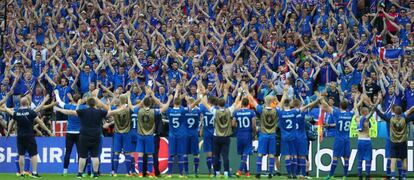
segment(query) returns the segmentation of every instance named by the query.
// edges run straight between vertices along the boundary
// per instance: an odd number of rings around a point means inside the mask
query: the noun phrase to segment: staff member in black
[[[67,115],[74,116],[78,116],[80,120],[80,134],[79,141],[80,145],[79,150],[79,166],[78,173],[77,177],[82,177],[82,173],[84,169],[88,155],[91,157],[93,168],[93,177],[96,178],[98,177],[99,159],[99,149],[101,141],[102,131],[102,127],[104,118],[108,116],[112,116],[113,112],[108,112],[108,107],[100,102],[100,100],[95,97],[89,97],[87,101],[88,108],[74,111],[75,110],[68,110],[57,108],[55,110]],[[102,107],[106,110],[99,109],[97,108]]]
[[[30,109],[30,102],[27,97],[23,97],[20,101],[21,106],[16,112],[10,109],[5,107],[0,108],[0,110],[6,112],[12,116],[12,119],[9,124],[7,133],[13,128],[15,123],[17,123],[17,146],[19,158],[19,166],[21,171],[23,171],[19,173],[24,177],[24,164],[25,154],[27,151],[31,158],[32,172],[32,178],[38,178],[40,177],[37,172],[37,154],[38,154],[36,141],[35,138],[34,124],[36,123],[40,125],[40,127],[46,131],[50,136],[54,136],[51,132],[46,126],[42,120],[37,117],[37,113],[34,110]]]

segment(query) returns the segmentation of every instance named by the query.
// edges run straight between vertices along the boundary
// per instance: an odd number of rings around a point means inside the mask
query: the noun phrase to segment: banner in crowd
[[[38,137],[37,140],[39,156],[38,157],[39,160],[38,171],[42,173],[61,173],[63,170],[63,166],[65,146],[65,137]],[[311,144],[309,159],[312,166],[312,172],[314,176],[317,163],[322,176],[327,175],[330,167],[330,163],[332,156],[332,150],[333,138],[325,138],[321,143],[319,152],[316,148],[316,141]],[[16,137],[5,138],[0,136],[0,173],[16,173],[16,165],[15,160],[17,155],[16,142]],[[381,138],[376,139],[372,139],[373,153],[372,170],[373,174],[385,174],[385,140]],[[112,138],[106,137],[103,138],[102,151],[100,158],[101,162],[100,171],[107,174],[111,172],[112,142]],[[160,151],[159,155],[160,165],[160,171],[165,173],[167,171],[168,155],[168,141],[165,137],[160,139]],[[357,173],[357,138],[351,138],[351,155],[349,163],[350,171],[351,175]],[[238,169],[240,157],[237,155],[236,142],[236,138],[232,138],[230,152],[230,166],[234,173]],[[408,171],[413,173],[414,149],[413,141],[408,141]],[[75,149],[70,158],[69,172],[74,174],[77,170],[77,157]],[[200,173],[207,173],[204,153],[201,153]],[[119,173],[125,173],[124,158],[121,154],[120,158]],[[250,169],[253,174],[255,170],[254,165],[255,153],[250,159]],[[192,156],[189,156],[190,168],[190,173],[192,170]],[[341,163],[338,163],[338,175],[341,175]],[[267,171],[266,162],[266,158],[264,158],[263,169]],[[283,159],[281,172],[285,172]],[[255,149],[257,149],[257,142],[254,142]]]

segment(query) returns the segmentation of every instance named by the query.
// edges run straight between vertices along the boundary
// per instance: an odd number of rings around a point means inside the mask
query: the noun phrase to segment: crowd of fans
[[[158,1],[142,0],[7,0],[5,18],[0,22],[4,33],[3,56],[0,60],[0,103],[10,107],[19,108],[19,97],[30,96],[34,107],[44,104],[54,104],[53,90],[57,89],[62,100],[68,103],[80,97],[87,97],[94,89],[101,89],[99,96],[104,103],[108,103],[115,97],[130,90],[133,103],[145,97],[145,87],[150,87],[164,104],[179,83],[183,87],[182,91],[192,97],[197,95],[197,81],[202,80],[209,96],[227,97],[226,105],[231,105],[241,83],[245,81],[258,102],[262,102],[266,95],[282,96],[284,84],[289,86],[289,98],[298,98],[305,104],[316,98],[315,91],[323,92],[331,105],[338,106],[341,98],[349,101],[349,108],[353,107],[353,96],[363,94],[367,102],[373,104],[378,96],[383,96],[382,109],[388,113],[394,103],[407,109],[414,106],[413,55],[413,26],[414,1],[406,0],[264,0],[162,0]],[[42,105],[43,120],[47,122],[52,119],[63,120],[67,117],[60,114],[54,115],[52,109]],[[9,117],[2,115],[3,128]]]

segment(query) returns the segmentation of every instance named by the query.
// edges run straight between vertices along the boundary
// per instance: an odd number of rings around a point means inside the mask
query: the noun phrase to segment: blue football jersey
[[[243,135],[247,134],[251,135],[252,131],[252,119],[256,117],[256,113],[252,110],[251,109],[241,108],[243,109],[239,109],[233,112],[233,117],[235,118],[237,125],[237,135],[239,135],[243,134]]]
[[[68,116],[67,125],[67,133],[71,133],[75,134],[79,133],[80,127],[80,120],[78,116]],[[78,106],[71,104],[65,104],[63,108],[69,110],[76,110],[76,107]],[[85,105],[81,105],[80,104],[79,109],[84,109],[88,107]]]
[[[334,108],[333,111],[333,117],[335,121],[336,127],[336,136],[334,137],[338,138],[349,139],[349,134],[351,122],[354,115],[354,112],[352,111],[341,111],[340,109],[336,108]]]
[[[186,133],[191,133],[198,132],[198,128],[200,123],[201,112],[199,108],[197,107],[194,108],[185,113],[184,118],[188,132]]]
[[[138,121],[138,116],[139,108],[135,108],[134,107],[133,112],[131,115],[131,122],[132,120],[131,126],[131,130],[134,130],[136,133],[137,129]]]
[[[306,138],[306,124],[305,115],[308,113],[304,112],[299,112],[296,116],[296,137],[299,138]]]
[[[168,108],[166,114],[169,121],[169,135],[172,136],[185,136],[187,127],[186,126],[186,121],[184,117],[184,114],[188,112],[188,109],[183,107],[178,107],[180,108]]]
[[[200,106],[200,110],[203,116],[203,129],[205,133],[208,132],[212,134],[214,133],[214,114],[209,111],[205,106],[201,104]]]
[[[296,135],[296,116],[301,112],[297,109],[284,110],[277,108],[277,112],[279,120],[278,119],[278,124],[281,131],[281,138],[284,140],[290,141],[295,139]]]

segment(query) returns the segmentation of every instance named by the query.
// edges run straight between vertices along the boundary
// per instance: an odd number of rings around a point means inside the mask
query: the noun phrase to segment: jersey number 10
[[[241,128],[246,128],[250,127],[250,121],[248,117],[245,117],[241,118],[243,117],[238,117],[237,119],[238,123],[238,127]]]

